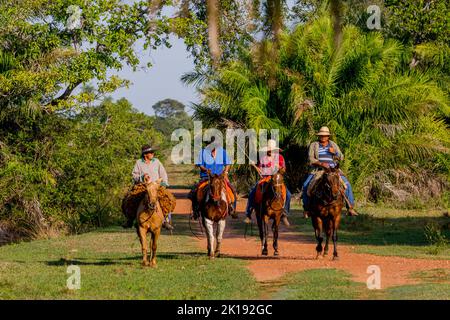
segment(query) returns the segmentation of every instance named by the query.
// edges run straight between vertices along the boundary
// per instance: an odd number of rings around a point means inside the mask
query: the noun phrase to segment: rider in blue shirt
[[[197,219],[199,215],[199,211],[196,194],[198,187],[201,183],[209,178],[208,173],[220,175],[220,174],[225,173],[225,179],[227,184],[233,192],[234,196],[234,201],[232,206],[230,209],[232,217],[237,219],[236,210],[237,195],[235,189],[228,180],[228,174],[231,164],[230,160],[225,149],[213,143],[215,140],[213,136],[209,142],[211,144],[207,147],[202,149],[199,154],[195,163],[196,167],[200,168],[200,180],[193,188],[189,194],[188,198],[192,200],[193,214],[194,219]]]

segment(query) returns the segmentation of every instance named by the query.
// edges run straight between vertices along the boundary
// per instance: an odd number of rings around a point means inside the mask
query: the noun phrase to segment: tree
[[[161,132],[166,136],[169,137],[175,129],[179,128],[183,128],[189,130],[193,129],[193,123],[191,118],[185,111],[185,106],[180,102],[176,100],[170,99],[166,99],[156,103],[153,107],[155,114],[155,120],[154,125],[155,129]]]
[[[314,133],[320,126],[327,125],[331,128],[346,157],[343,169],[348,172],[360,196],[366,199],[378,200],[383,197],[404,201],[420,195],[424,200],[428,189],[430,197],[440,197],[445,190],[446,178],[450,168],[448,128],[442,120],[443,116],[449,114],[448,97],[432,79],[433,74],[422,71],[409,72],[402,67],[404,47],[399,41],[385,39],[379,32],[364,33],[349,24],[343,28],[341,49],[336,52],[334,46],[335,31],[331,19],[326,16],[299,26],[292,32],[282,37],[279,62],[260,60],[256,61],[250,50],[245,55],[222,68],[217,76],[198,88],[204,98],[201,104],[195,106],[194,116],[202,120],[208,125],[214,125],[222,128],[233,127],[261,129],[279,128],[281,144],[290,156],[290,184],[294,189],[299,186],[304,172],[306,147],[315,138]]]

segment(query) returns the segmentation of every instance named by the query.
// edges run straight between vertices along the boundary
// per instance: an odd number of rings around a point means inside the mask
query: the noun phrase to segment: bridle
[[[325,206],[329,205],[333,203],[338,200],[341,194],[339,186],[338,189],[336,193],[333,192],[333,186],[330,182],[329,175],[331,174],[335,179],[337,175],[337,182],[339,185],[339,173],[337,172],[325,172],[322,178],[324,180],[323,184],[324,192],[321,192],[321,193],[323,197],[317,197]]]
[[[274,195],[274,196],[269,202],[269,208],[275,211],[280,210],[278,209],[274,209],[272,206],[273,202],[276,200],[282,200],[282,191],[277,191],[277,189],[284,186],[284,184],[283,182],[279,182],[274,180],[275,175],[272,175],[269,185],[270,185],[272,192]]]

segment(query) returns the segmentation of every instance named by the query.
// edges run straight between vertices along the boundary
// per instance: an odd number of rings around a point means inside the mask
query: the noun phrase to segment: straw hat
[[[268,145],[260,149],[260,151],[265,152],[276,150],[278,150],[282,151],[282,149],[278,147],[276,141],[272,139],[269,139],[267,144]]]
[[[329,128],[325,126],[321,127],[318,133],[315,134],[318,136],[329,136],[331,135],[330,132]]]
[[[153,148],[149,145],[145,145],[143,146],[142,146],[141,150],[141,154],[144,155],[145,153],[154,152],[158,149],[154,148]]]

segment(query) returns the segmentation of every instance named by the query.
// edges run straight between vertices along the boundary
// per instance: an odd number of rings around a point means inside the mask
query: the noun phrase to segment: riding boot
[[[344,197],[345,203],[347,210],[347,216],[357,216],[358,214],[358,212],[354,209],[345,193],[342,193],[343,197]]]
[[[229,213],[233,219],[237,219],[238,217],[238,215],[233,206],[233,205],[230,204],[229,207]]]
[[[166,220],[164,220],[163,225],[162,224],[163,228],[164,228],[171,231],[172,230],[174,230],[174,227]]]
[[[286,212],[283,212],[281,216],[281,220],[285,226],[290,226],[290,224],[288,220],[288,216],[287,216]]]
[[[194,220],[197,220],[199,216],[199,208],[198,204],[196,200],[192,199],[192,209],[193,211],[192,216]]]

